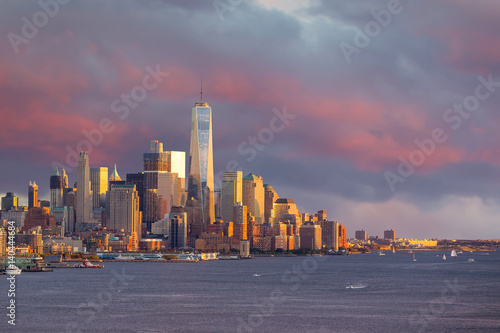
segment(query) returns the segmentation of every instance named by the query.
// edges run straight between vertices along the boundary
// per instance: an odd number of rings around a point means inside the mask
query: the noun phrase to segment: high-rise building
[[[140,232],[140,227],[141,223],[140,219],[139,202],[138,194],[134,185],[111,185],[110,196],[110,218],[107,222],[107,229],[120,232],[130,233],[134,232],[138,235]]]
[[[11,192],[8,192],[5,197],[2,197],[1,204],[1,210],[6,211],[8,211],[18,206],[18,197],[13,194],[15,193]]]
[[[144,190],[144,173],[142,172],[138,172],[140,173],[126,174],[126,183],[136,185],[136,189],[138,193],[140,201],[139,207],[140,211],[144,212],[143,211]]]
[[[63,184],[63,188],[65,188],[65,189],[69,187],[69,182],[68,177],[64,168],[62,170]]]
[[[322,233],[322,244],[325,248],[330,249],[337,251],[339,247],[339,225],[337,221],[330,221],[324,220],[320,222]]]
[[[216,188],[214,191],[214,200],[215,212],[215,216],[216,220],[221,220],[222,218],[222,189],[220,188]]]
[[[221,193],[222,201],[222,221],[228,222],[233,221],[233,206],[237,203],[243,201],[242,196],[242,171],[237,171],[235,172],[224,172],[223,176]]]
[[[90,182],[90,176],[89,157],[87,151],[81,151],[79,155],[77,171],[77,198],[76,221],[79,226],[90,223],[92,215],[92,194]]]
[[[322,245],[322,229],[320,225],[314,224],[305,224],[300,227],[300,247],[313,250],[317,250],[321,249]]]
[[[63,202],[64,193],[63,188],[64,183],[63,185],[64,179],[63,181],[63,176],[60,175],[58,170],[56,166],[55,174],[50,177],[50,201],[51,211],[55,208],[63,207],[64,203]]]
[[[163,144],[153,139],[150,144],[150,151],[143,154],[144,164],[144,188],[143,211],[143,221],[146,225],[147,231],[151,231],[151,224],[163,218],[165,214],[168,214],[173,206],[179,206],[180,202],[180,194],[183,190],[181,188],[184,180],[179,181],[179,174],[185,177],[185,171],[182,171],[186,163],[182,161],[185,154],[181,152],[163,151]]]
[[[36,183],[37,182],[31,182],[31,180],[29,184],[28,195],[28,208],[38,207],[39,206],[38,199],[38,187]]]
[[[367,240],[367,234],[365,230],[358,230],[356,231],[355,232],[355,239],[365,241]]]
[[[170,222],[170,229],[169,238],[170,248],[182,248],[187,246],[187,214],[184,208],[180,207],[174,206],[169,214]]]
[[[339,239],[338,244],[339,242],[339,248],[342,248],[347,249],[347,245],[346,228],[341,224],[339,225],[339,229],[338,236],[339,234]]]
[[[100,167],[98,168],[90,168],[90,176],[92,196],[92,209],[99,208],[104,208],[106,200],[106,193],[108,189],[108,167]],[[115,172],[116,170],[116,164],[115,166]]]
[[[237,240],[247,240],[248,236],[247,227],[248,229],[247,218],[247,207],[242,204],[242,202],[237,202],[233,207],[233,215],[232,219],[235,233]]]
[[[265,183],[264,187],[265,191],[264,206],[264,222],[272,224],[274,216],[273,215],[273,207],[275,202],[279,197],[278,195],[271,185]]]
[[[212,111],[208,103],[199,102],[195,104],[192,110],[191,135],[189,164],[188,187],[188,199],[187,203],[191,206],[192,215],[189,219],[194,223],[210,224],[215,221],[214,200],[214,183],[213,160],[212,125]]]
[[[391,230],[385,230],[384,233],[384,239],[386,239],[395,240],[396,238],[395,232],[392,228]]]
[[[243,205],[248,206],[248,212],[254,216],[256,224],[261,224],[265,223],[264,214],[264,205],[265,193],[264,189],[263,180],[261,176],[255,175],[251,173],[243,178]]]

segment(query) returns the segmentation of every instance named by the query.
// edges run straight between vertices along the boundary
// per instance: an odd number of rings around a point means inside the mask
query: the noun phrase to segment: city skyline
[[[494,111],[500,100],[498,56],[495,13],[500,9],[496,3],[469,4],[461,1],[454,6],[445,1],[423,7],[415,2],[403,4],[387,25],[360,48],[364,36],[355,30],[377,21],[371,11],[383,8],[366,1],[357,4],[355,16],[350,5],[307,0],[301,5],[278,2],[271,5],[256,1],[246,2],[223,14],[222,21],[211,2],[192,4],[174,1],[158,5],[129,3],[123,15],[129,24],[121,30],[113,27],[115,4],[95,13],[91,4],[68,4],[15,53],[7,37],[2,40],[0,76],[1,118],[5,125],[0,135],[0,196],[13,191],[26,206],[30,180],[39,186],[39,199],[49,200],[49,177],[54,174],[53,162],[65,165],[72,185],[76,180],[76,165],[67,162],[68,148],[78,156],[78,144],[89,137],[95,142],[89,155],[91,167],[109,167],[117,164],[122,175],[141,172],[144,148],[151,139],[163,141],[167,150],[189,152],[190,107],[197,101],[199,78],[203,76],[205,98],[213,109],[214,173],[240,170],[262,176],[282,197],[292,198],[302,213],[327,209],[331,217],[346,225],[350,233],[363,229],[375,235],[393,227],[402,236],[422,238],[500,238],[500,227],[496,221],[500,211],[500,165],[496,148],[498,116]],[[14,13],[0,23],[3,31],[20,34],[23,16],[30,17],[41,8],[36,3],[13,6],[3,3],[0,7]],[[134,87],[141,86],[148,74],[147,86],[158,85],[129,105],[122,100],[122,95],[135,96]],[[476,91],[488,95],[473,113],[454,104],[471,102]],[[401,175],[399,166],[422,155],[426,161]],[[176,18],[199,14],[201,28]],[[82,27],[77,22],[94,12],[95,24]],[[425,10],[438,14],[441,19],[420,21]],[[386,180],[386,171],[394,174],[394,193]],[[346,60],[346,45],[357,47]],[[433,132],[440,128],[445,130],[446,140]],[[146,38],[122,39],[123,35],[152,37]],[[132,14],[138,10],[145,12],[142,18]],[[235,170],[226,168],[234,160]],[[154,13],[164,11],[160,18]]]

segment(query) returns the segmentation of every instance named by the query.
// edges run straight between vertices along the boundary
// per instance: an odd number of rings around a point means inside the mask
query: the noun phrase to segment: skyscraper
[[[170,222],[170,229],[169,236],[170,248],[181,248],[187,246],[187,215],[183,207],[178,207],[174,206],[169,214]]]
[[[92,195],[92,209],[100,208],[105,206],[106,196],[106,192],[108,188],[108,167],[100,167],[98,168],[90,168],[90,176]]]
[[[191,221],[196,224],[201,223],[206,225],[213,223],[215,219],[214,202],[214,183],[213,160],[212,125],[212,111],[208,103],[200,102],[195,104],[192,111],[191,135],[189,164],[188,187],[188,204],[193,207]]]
[[[265,199],[263,181],[262,177],[254,174],[249,174],[243,178],[243,205],[248,206],[248,212],[252,214],[255,218],[256,224],[264,224],[264,197]]]
[[[86,224],[91,222],[92,210],[92,192],[90,188],[90,178],[89,157],[87,151],[81,151],[79,154],[77,172],[77,199],[76,222],[79,224]]]
[[[132,248],[137,250],[141,224],[141,213],[139,210],[139,197],[135,187],[135,185],[122,185],[112,184],[109,196],[110,204],[110,217],[109,221],[106,221],[108,230],[111,230],[119,232],[123,232],[131,236],[134,244]]]
[[[228,222],[233,221],[233,206],[237,203],[243,201],[242,196],[242,171],[237,171],[235,172],[224,172],[223,176],[221,193],[222,199],[222,217],[223,221]]]
[[[64,192],[63,191],[63,183],[64,181],[63,176],[60,175],[58,170],[56,166],[55,174],[50,177],[50,201],[51,211],[55,208],[63,207],[64,206],[63,199]]]
[[[165,214],[169,213],[172,206],[179,206],[180,202],[180,197],[181,187],[184,182],[185,172],[185,152],[163,151],[163,144],[153,139],[150,144],[150,151],[143,154],[144,164],[144,178],[143,221],[146,225],[147,231],[151,231],[151,224],[163,218]],[[181,182],[178,178],[182,178]]]
[[[272,224],[274,216],[273,215],[273,209],[275,201],[279,198],[278,194],[277,193],[270,184],[265,184],[264,187],[265,191],[264,208],[264,222]]]
[[[38,187],[36,183],[37,182],[31,182],[31,180],[29,184],[28,195],[28,208],[38,207]]]
[[[62,170],[63,184],[63,188],[65,189],[69,187],[69,184],[68,177],[64,168]]]

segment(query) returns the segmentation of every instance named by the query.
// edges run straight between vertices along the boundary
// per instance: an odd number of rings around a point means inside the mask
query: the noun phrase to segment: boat
[[[20,275],[22,271],[21,269],[14,265],[10,265],[6,270],[6,273],[10,275]]]
[[[259,277],[261,275],[257,274],[252,275],[255,277]]]
[[[446,258],[445,254],[443,254],[443,258],[441,259],[446,260]]]
[[[383,251],[379,251],[378,255],[380,256],[384,256],[385,254],[384,255]]]
[[[84,261],[76,266],[74,267],[81,268],[101,268],[101,266],[97,264],[92,264],[94,263],[87,261],[89,260],[84,260]]]
[[[451,254],[450,256],[453,258],[456,258],[457,256],[457,252],[454,250],[453,251],[452,249]]]
[[[411,250],[410,249],[408,253],[412,254],[414,252]]]
[[[458,251],[457,254],[463,254],[463,252],[462,251]]]
[[[474,262],[474,260],[475,259],[472,258],[468,259],[468,262]]]
[[[392,253],[396,253],[395,250],[395,248],[393,246]]]
[[[415,262],[418,260],[415,258],[415,254],[413,254],[413,261]]]

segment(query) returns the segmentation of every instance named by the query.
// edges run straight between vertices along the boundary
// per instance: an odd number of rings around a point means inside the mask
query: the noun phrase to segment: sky
[[[383,236],[383,230],[393,228],[397,237],[420,238],[473,239],[500,238],[500,133],[497,129],[500,119],[500,2],[493,0],[351,1],[227,0],[205,1],[41,1],[21,1],[1,1],[0,7],[0,195],[13,191],[26,206],[28,183],[36,180],[42,199],[49,199],[49,179],[55,166],[67,168],[71,184],[76,181],[75,154],[80,149],[89,151],[91,167],[116,165],[120,175],[142,171],[142,157],[152,139],[163,142],[165,150],[189,151],[191,109],[200,99],[200,78],[203,77],[203,101],[209,103],[213,112],[214,172],[238,170],[261,175],[283,198],[292,198],[302,213],[328,209],[328,218],[345,224],[349,238],[362,227],[370,235]]]

